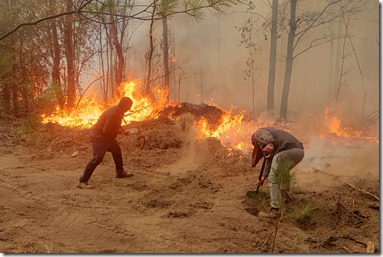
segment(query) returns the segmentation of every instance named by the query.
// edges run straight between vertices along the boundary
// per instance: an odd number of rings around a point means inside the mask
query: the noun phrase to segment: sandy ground
[[[46,126],[33,133],[22,133],[15,130],[15,125],[3,125],[0,132],[0,251],[4,253],[271,253],[365,253],[368,244],[372,244],[375,252],[380,252],[379,233],[379,144],[358,140],[346,143],[332,139],[305,140],[306,152],[304,160],[295,168],[296,184],[291,193],[292,198],[287,202],[280,222],[258,216],[258,212],[267,207],[269,198],[267,182],[261,189],[262,200],[256,200],[246,194],[253,189],[260,167],[250,168],[250,156],[228,151],[216,139],[210,138],[198,141],[189,139],[187,132],[174,121],[156,120],[129,125],[140,129],[141,135],[118,136],[123,153],[125,169],[135,172],[133,177],[121,179],[114,178],[114,163],[109,152],[104,161],[95,171],[90,182],[96,187],[90,191],[76,188],[78,179],[91,156],[87,130],[73,130],[55,126]],[[306,204],[311,205],[315,211],[308,220],[295,221],[288,215]]]

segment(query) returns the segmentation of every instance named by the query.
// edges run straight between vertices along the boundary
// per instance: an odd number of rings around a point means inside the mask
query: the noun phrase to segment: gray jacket
[[[268,177],[270,170],[273,157],[278,153],[285,150],[294,149],[292,148],[304,149],[303,144],[299,140],[289,133],[283,130],[272,127],[262,127],[264,128],[259,128],[256,132],[252,134],[251,140],[254,147],[252,158],[252,167],[255,167],[260,160],[263,156],[262,150],[267,144],[271,143],[274,145],[274,149],[270,157],[266,161],[265,167],[263,175],[264,177]]]

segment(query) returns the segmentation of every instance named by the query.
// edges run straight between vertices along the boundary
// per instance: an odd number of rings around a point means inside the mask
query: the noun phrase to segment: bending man
[[[262,177],[256,182],[256,185],[261,186],[267,177],[270,184],[271,212],[270,215],[275,216],[278,214],[281,202],[281,195],[276,178],[279,167],[283,164],[288,164],[288,169],[289,171],[303,159],[304,155],[304,150],[303,143],[289,133],[281,129],[270,127],[264,127],[259,129],[252,135],[251,140],[254,147],[252,158],[252,167],[255,167],[262,158],[266,158],[266,160]]]

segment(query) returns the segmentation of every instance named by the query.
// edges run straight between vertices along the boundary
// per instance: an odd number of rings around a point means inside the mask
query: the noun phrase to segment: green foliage
[[[282,200],[286,199],[286,198],[289,194],[291,188],[295,185],[296,179],[295,172],[290,172],[291,168],[291,162],[289,161],[283,161],[278,165],[278,169],[276,172],[276,182],[281,192]]]
[[[297,209],[292,212],[287,214],[288,217],[294,222],[300,224],[306,225],[310,224],[315,212],[315,208],[310,204],[308,203],[304,203],[301,208]]]
[[[256,209],[256,214],[254,215],[258,215],[259,209],[261,209],[265,212],[268,208],[269,204],[269,200],[268,193],[264,191],[259,190],[258,192],[256,191],[247,191],[246,196],[245,202],[246,202],[249,207],[250,205],[250,210]]]
[[[226,8],[228,8],[238,4],[242,4],[244,2],[241,0],[186,0],[183,2],[184,8],[186,13],[192,16],[197,20],[200,20],[204,18],[204,15],[203,10],[207,8],[212,11],[219,15],[224,13]]]
[[[187,0],[189,1],[184,1],[184,8],[187,14],[191,15],[192,16],[197,20],[202,20],[204,17],[203,10],[203,2],[205,1],[199,0]]]
[[[260,202],[267,197],[268,194],[265,192],[261,191],[255,192],[257,191],[248,191],[246,195],[249,200],[256,202]]]
[[[179,1],[177,0],[162,0],[158,6],[157,10],[161,17],[162,15],[162,17],[166,16],[175,11],[175,7],[176,8]]]

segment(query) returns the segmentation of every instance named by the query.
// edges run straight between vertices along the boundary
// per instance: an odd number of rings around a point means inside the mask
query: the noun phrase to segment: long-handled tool
[[[262,178],[266,162],[266,159],[268,158],[264,157],[263,156],[263,161],[260,172],[258,179],[260,181]],[[256,190],[256,192],[258,192],[260,187],[260,186],[258,183]]]

